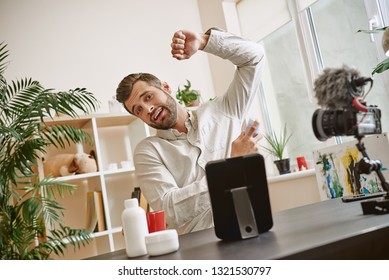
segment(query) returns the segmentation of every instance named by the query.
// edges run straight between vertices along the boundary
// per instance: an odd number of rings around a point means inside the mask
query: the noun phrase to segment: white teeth
[[[158,120],[157,119],[162,110],[160,109],[154,116],[154,120]]]

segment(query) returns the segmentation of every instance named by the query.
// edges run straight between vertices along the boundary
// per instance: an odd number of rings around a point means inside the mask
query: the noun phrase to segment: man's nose
[[[149,114],[153,111],[154,107],[153,105],[149,104],[147,105],[145,105],[146,112]]]

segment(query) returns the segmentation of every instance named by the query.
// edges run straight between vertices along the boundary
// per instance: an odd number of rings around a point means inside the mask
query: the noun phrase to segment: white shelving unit
[[[46,125],[65,124],[80,128],[89,133],[93,138],[93,146],[84,145],[81,149],[88,154],[91,150],[95,151],[98,168],[98,172],[61,177],[57,179],[77,185],[76,193],[57,199],[64,208],[64,224],[74,228],[86,228],[86,195],[88,191],[101,191],[103,199],[106,229],[102,231],[93,233],[94,239],[90,244],[75,251],[70,247],[62,259],[81,259],[121,249],[125,247],[124,239],[122,235],[121,214],[124,208],[124,200],[131,197],[132,190],[137,186],[137,182],[133,166],[121,167],[121,161],[132,162],[133,151],[137,143],[144,138],[150,135],[149,127],[135,117],[126,113],[124,114],[96,115],[77,118],[61,117],[45,121]],[[48,157],[59,153],[76,153],[81,147],[72,144],[64,150],[50,149],[44,157]],[[108,170],[108,166],[116,163],[118,169]],[[41,178],[46,175],[41,170],[40,174]],[[52,255],[53,259],[57,257]]]

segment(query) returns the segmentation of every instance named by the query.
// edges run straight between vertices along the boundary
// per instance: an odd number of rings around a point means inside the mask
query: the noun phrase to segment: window
[[[331,0],[322,0],[312,5],[311,10],[314,21],[323,61],[325,67],[340,67],[344,64],[354,67],[360,71],[363,76],[370,76],[374,66],[378,64],[381,59],[378,56],[377,48],[381,49],[381,38],[375,40],[378,44],[371,42],[369,34],[359,33],[355,32],[360,29],[369,29],[368,24],[369,20],[363,0],[345,0],[341,1]],[[376,105],[381,109],[382,117],[382,125],[383,131],[389,131],[389,102],[388,93],[385,87],[384,80],[387,73],[373,75],[374,84],[366,99],[368,105]],[[353,139],[352,137],[341,137],[344,142]]]
[[[311,124],[312,116],[316,106],[311,104],[304,73],[304,69],[294,26],[291,21],[267,37],[261,42],[264,46],[267,58],[267,70],[265,74],[270,77],[263,79],[263,90],[268,104],[265,104],[269,113],[270,125],[268,123],[268,129],[273,130],[277,133],[286,125],[289,131],[293,131],[293,135],[288,146],[288,155],[292,158],[299,156],[304,156],[307,158],[312,158],[312,150],[322,147],[323,143],[317,140],[313,132]]]
[[[354,139],[353,137],[334,137],[325,142],[318,141],[313,132],[311,123],[313,114],[317,107],[312,89],[314,80],[323,67],[340,67],[344,64],[357,68],[363,76],[371,76],[372,69],[385,58],[380,57],[381,47],[379,36],[372,44],[369,34],[357,33],[358,29],[368,29],[369,16],[364,2],[377,2],[375,1],[351,0],[319,0],[302,11],[297,13],[298,17],[278,25],[277,29],[262,35],[264,30],[258,31],[258,37],[253,34],[253,28],[246,28],[251,38],[262,38],[258,41],[264,46],[267,58],[267,64],[262,84],[262,114],[266,115],[261,119],[269,119],[265,129],[279,131],[285,123],[294,134],[288,147],[288,154],[292,161],[298,156],[304,156],[308,159],[312,159],[312,151],[330,144],[335,144],[335,140],[346,141]],[[381,110],[383,131],[389,131],[389,119],[388,72],[373,75],[374,83],[373,88],[366,99],[368,105],[377,105]],[[293,8],[291,3],[296,3],[291,0],[286,7],[293,16]],[[380,0],[377,8],[383,7],[383,2],[387,6],[387,0]],[[244,16],[242,12],[251,10],[247,8],[241,10],[239,17]],[[385,13],[381,12],[379,16],[385,19]],[[252,25],[261,28],[257,23]],[[383,24],[384,20],[375,27]]]

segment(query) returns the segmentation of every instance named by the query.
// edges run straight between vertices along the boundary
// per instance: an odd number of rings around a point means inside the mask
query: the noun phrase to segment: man
[[[199,50],[230,60],[236,67],[236,73],[226,93],[200,106],[197,111],[188,111],[170,96],[171,90],[168,84],[150,74],[144,73],[131,74],[123,79],[117,88],[117,100],[122,103],[126,109],[152,127],[157,129],[156,136],[146,138],[137,145],[134,154],[136,173],[142,192],[153,210],[165,210],[166,220],[168,228],[176,228],[179,234],[205,229],[213,226],[212,214],[205,173],[205,165],[209,161],[257,152],[259,136],[254,137],[254,131],[260,125],[256,121],[247,133],[241,132],[242,124],[250,103],[259,85],[264,63],[263,48],[259,45],[218,29],[211,29],[203,34],[182,30],[178,31],[174,34],[171,45],[172,57],[179,60],[189,59]]]

